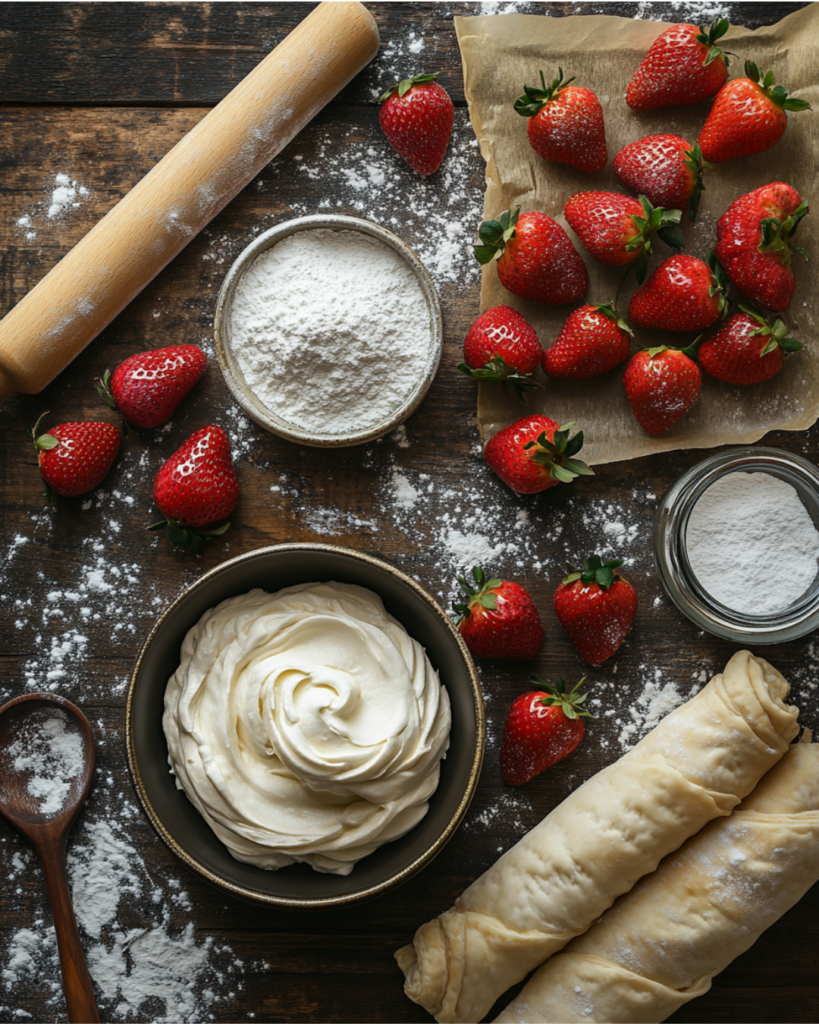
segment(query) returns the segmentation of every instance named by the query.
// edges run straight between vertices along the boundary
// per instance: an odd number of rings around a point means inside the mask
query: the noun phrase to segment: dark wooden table
[[[558,16],[593,12],[678,20],[697,5],[616,3],[371,4],[382,31],[381,55],[143,293],[72,365],[38,396],[15,396],[0,409],[3,502],[0,601],[3,619],[0,701],[26,690],[52,687],[84,708],[98,735],[100,774],[77,835],[102,815],[113,816],[178,931],[191,923],[200,946],[213,938],[207,974],[196,977],[197,1015],[210,1020],[424,1021],[428,1015],[406,999],[392,953],[580,782],[617,756],[629,706],[654,677],[685,692],[727,661],[734,646],[700,633],[663,598],[652,568],[649,527],[658,496],[704,453],[689,452],[602,467],[594,478],[532,499],[512,496],[483,464],[474,423],[475,387],[454,369],[461,340],[478,309],[478,275],[462,253],[480,216],[483,167],[468,121],[452,15],[518,11]],[[542,610],[548,641],[533,665],[481,664],[490,737],[480,788],[464,825],[434,864],[396,892],[347,912],[293,913],[248,906],[210,888],[169,854],[138,810],[125,765],[122,730],[125,686],[136,654],[157,614],[186,584],[223,559],[267,544],[320,538],[365,550],[409,571],[444,602],[452,600],[454,577],[477,551],[496,548],[492,569],[527,584]],[[215,293],[230,262],[258,231],[284,219],[323,209],[380,219],[416,247],[437,275],[445,319],[445,358],[428,397],[401,434],[369,446],[341,451],[305,450],[262,431],[239,414],[214,363],[166,430],[145,441],[130,437],[112,473],[90,499],[58,500],[47,509],[26,432],[45,409],[50,421],[111,417],[95,398],[92,380],[134,351],[188,341],[210,348]],[[4,315],[133,184],[306,14],[311,4],[238,3],[0,4],[0,161],[0,310]],[[585,670],[550,612],[552,592],[565,566],[600,548],[624,555],[642,600],[635,627],[615,660],[589,674],[601,703],[583,745],[570,759],[514,794],[502,784],[496,746],[506,709],[530,670],[575,678]],[[814,890],[716,980],[712,991],[674,1016],[679,1021],[819,1020],[819,891]],[[189,433],[212,420],[229,430],[236,457],[242,497],[230,532],[198,559],[177,552],[143,528],[156,517],[150,497],[152,474]],[[439,72],[457,107],[452,156],[439,175],[422,182],[385,148],[371,97],[388,83],[422,68]],[[49,921],[39,873],[29,858],[20,869],[22,842],[0,821],[0,970],[19,947],[21,930],[48,931]],[[14,976],[0,972],[0,1016],[64,1020],[51,956]],[[819,654],[811,637],[764,652],[791,680],[806,723],[816,727]],[[732,20],[754,26],[774,22],[802,3],[732,3]],[[150,929],[157,905],[122,892],[117,928]],[[764,442],[817,458],[817,429],[801,434],[771,434]],[[133,1020],[164,1019],[170,1012],[149,986]],[[58,174],[67,174],[76,204],[49,216]],[[103,1019],[122,1019],[117,992],[99,991]],[[459,564],[459,532],[472,540]],[[416,495],[402,505],[402,479]],[[112,944],[110,921],[96,941]]]

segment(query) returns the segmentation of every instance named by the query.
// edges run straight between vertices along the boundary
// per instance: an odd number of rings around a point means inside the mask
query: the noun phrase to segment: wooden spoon
[[[0,812],[30,841],[40,860],[45,876],[56,933],[69,1020],[73,1024],[96,1024],[100,1019],[77,928],[66,872],[66,838],[91,788],[95,764],[94,738],[90,725],[80,710],[69,701],[56,695],[36,693],[17,697],[0,707]],[[69,742],[55,763],[53,747],[48,744],[55,735]],[[52,780],[48,771],[50,763],[59,769]],[[71,735],[80,737],[80,742],[70,740]]]

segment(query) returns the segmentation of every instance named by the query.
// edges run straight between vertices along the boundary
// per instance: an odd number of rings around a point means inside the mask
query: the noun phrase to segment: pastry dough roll
[[[682,1005],[709,990],[712,978],[743,952],[819,880],[819,744],[800,743],[793,747],[729,818],[714,821],[620,899],[589,931],[539,969],[496,1022],[607,1022],[613,1024],[663,1021]]]
[[[396,952],[408,995],[443,1023],[480,1021],[501,994],[586,929],[622,894],[712,819],[729,814],[785,752],[797,732],[797,709],[783,703],[790,687],[778,671],[745,650],[733,656],[723,674],[718,674],[691,700],[677,708],[629,752],[581,786],[463,892],[453,908],[419,928],[412,944]]]

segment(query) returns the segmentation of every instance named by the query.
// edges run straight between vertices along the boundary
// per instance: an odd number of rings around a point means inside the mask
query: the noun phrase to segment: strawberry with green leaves
[[[530,143],[535,151],[546,160],[570,165],[585,172],[594,173],[603,169],[608,161],[603,113],[599,100],[591,89],[570,84],[574,78],[564,81],[561,67],[558,76],[547,87],[543,71],[540,71],[541,87],[524,86],[524,93],[514,104],[515,111],[528,119],[527,130]]]
[[[787,111],[800,111],[811,108],[806,100],[789,97],[787,90],[780,86],[775,86],[773,72],[769,71],[763,77],[756,63],[745,61],[746,76],[727,81],[718,94],[698,139],[705,161],[717,163],[762,152],[772,148],[781,138],[787,127]]]
[[[588,285],[588,274],[585,264],[563,228],[548,215],[536,212],[520,213],[519,207],[511,211],[505,211],[498,219],[483,222],[478,230],[481,244],[475,247],[475,256],[482,265],[496,261],[499,280],[504,287],[522,298],[553,305],[573,303],[582,297]]]
[[[531,375],[541,361],[542,348],[536,331],[520,313],[507,305],[502,305],[485,311],[474,323],[467,334],[464,343],[464,360],[456,368],[476,379],[500,382],[504,390],[510,384],[519,398],[523,398],[524,391],[543,388]]]
[[[108,370],[97,385],[97,391],[110,407],[118,410],[127,424],[142,429],[151,429],[167,421],[183,399],[200,379],[207,366],[207,358],[201,349],[192,345],[179,345],[166,348],[137,353],[128,358],[116,368],[112,376]]]
[[[467,646],[472,653],[482,658],[501,658],[530,659],[538,653],[542,646],[544,637],[543,628],[533,600],[527,591],[517,583],[496,578],[487,579],[483,570],[476,566],[473,570],[474,586],[462,577],[458,581],[464,593],[463,600],[455,603],[454,608],[460,617],[457,626]]]
[[[585,729],[582,718],[592,716],[585,709],[586,693],[578,692],[584,681],[584,677],[568,692],[562,678],[558,678],[552,683],[533,675],[529,681],[537,690],[521,695],[514,701],[506,721],[499,754],[500,767],[505,781],[511,785],[522,785],[569,755],[582,741]]]
[[[793,244],[792,239],[801,221],[809,211],[808,205],[794,188],[783,182],[773,182],[738,197],[718,222],[715,252],[728,277],[737,289],[760,306],[778,312],[784,310],[792,300],[795,289],[795,280],[791,266],[793,253],[798,252],[807,260],[806,250]]]
[[[424,176],[432,174],[440,167],[450,140],[454,122],[454,106],[447,92],[435,81],[437,74],[423,73],[402,81],[386,90],[379,98],[379,122],[388,142],[415,171]]]
[[[68,497],[79,496],[91,490],[98,485],[107,473],[117,454],[121,438],[120,430],[111,423],[91,421],[63,423],[40,435],[36,434],[44,414],[38,420],[31,433],[38,456],[39,469],[46,485],[46,501],[50,501],[52,492]]]
[[[571,422],[561,426],[544,415],[532,414],[497,432],[485,445],[484,454],[486,461],[498,476],[515,492],[523,494],[537,493],[561,483],[570,483],[579,476],[594,475],[592,469],[575,457],[584,444],[582,431],[570,437]]]
[[[627,86],[626,101],[629,107],[638,110],[651,110],[669,106],[695,103],[715,95],[726,81],[729,56],[717,44],[729,27],[728,19],[716,18],[706,30],[691,24],[674,25],[665,30],[654,42]]]
[[[227,520],[238,500],[238,487],[228,438],[220,427],[211,425],[196,431],[163,465],[155,476],[153,488],[154,500],[165,518],[147,529],[158,530],[167,528],[169,538],[175,546],[189,549],[195,553],[200,551],[209,537],[221,535],[227,530],[230,524]]]
[[[644,196],[655,206],[671,209],[687,210],[689,219],[695,221],[703,188],[702,172],[709,164],[703,160],[699,144],[690,145],[683,137],[671,134],[657,134],[640,139],[624,147],[615,157],[613,163],[614,173],[623,184]]]
[[[682,253],[665,260],[634,294],[629,306],[629,317],[637,325],[644,328],[674,331],[701,331],[715,324],[727,311],[725,274],[712,253],[707,262]]]
[[[583,570],[569,574],[558,586],[554,599],[555,611],[561,624],[572,640],[580,656],[593,665],[600,665],[616,653],[631,627],[638,605],[636,590],[617,571],[622,564],[621,558],[605,562],[596,554],[585,561]]]
[[[790,335],[787,327],[781,319],[766,319],[757,310],[741,305],[741,312],[731,317],[717,333],[700,345],[698,353],[700,365],[709,375],[723,382],[742,385],[759,383],[770,379],[781,370],[785,357],[803,348],[802,344]]]
[[[597,191],[590,191],[573,194],[566,203],[565,214],[568,223],[591,254],[607,266],[620,266],[635,263],[638,281],[644,280],[647,267],[646,254],[651,252],[652,237],[655,233],[674,249],[681,250],[684,244],[679,225],[682,213],[678,210],[666,210],[653,206],[644,195],[638,199],[618,193]]]
[[[701,373],[694,359],[696,354],[694,345],[681,350],[661,346],[640,351],[634,355],[626,366],[623,381],[626,394],[638,423],[650,435],[657,436],[669,430],[695,403],[701,389]]]
[[[632,330],[610,305],[584,305],[571,313],[552,346],[543,353],[542,368],[548,376],[560,379],[584,379],[605,373],[629,357]]]

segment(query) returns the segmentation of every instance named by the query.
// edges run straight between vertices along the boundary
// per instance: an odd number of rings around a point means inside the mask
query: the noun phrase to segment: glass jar
[[[683,474],[663,497],[655,515],[653,541],[655,564],[663,587],[677,608],[701,629],[720,637],[749,645],[771,644],[793,640],[819,628],[819,571],[807,591],[793,603],[781,611],[758,616],[737,612],[719,603],[698,582],[689,561],[686,540],[689,518],[694,507],[706,490],[727,474],[763,472],[787,482],[794,487],[815,527],[819,530],[819,469],[803,457],[772,448],[758,447],[741,447],[709,457]],[[771,523],[771,543],[776,544],[777,530],[788,528],[786,523]]]

